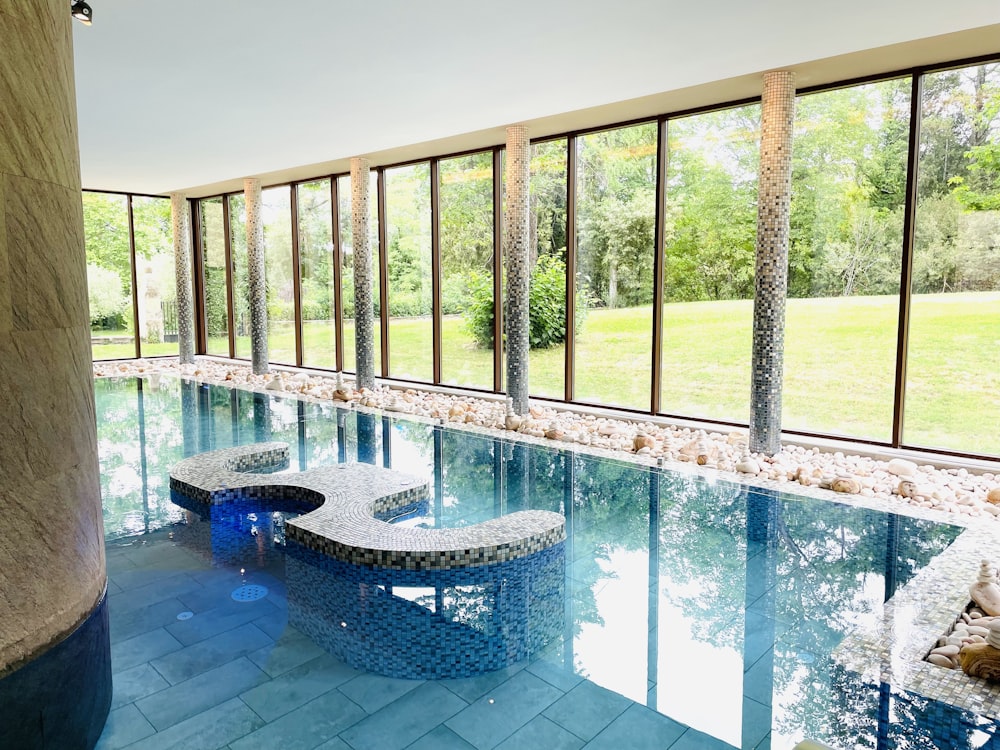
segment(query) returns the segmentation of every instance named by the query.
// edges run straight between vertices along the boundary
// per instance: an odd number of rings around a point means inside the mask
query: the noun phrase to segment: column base
[[[107,590],[90,615],[71,633],[32,661],[0,680],[0,747],[23,750],[92,750],[101,735],[111,705],[112,685]]]

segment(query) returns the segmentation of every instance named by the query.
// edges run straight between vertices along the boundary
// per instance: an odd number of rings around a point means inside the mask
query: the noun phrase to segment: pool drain
[[[236,601],[243,602],[250,602],[259,600],[266,596],[268,591],[265,586],[253,584],[246,584],[234,590],[231,594],[231,598]]]

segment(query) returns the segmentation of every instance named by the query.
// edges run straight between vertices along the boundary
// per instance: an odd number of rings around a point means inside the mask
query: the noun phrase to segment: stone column
[[[250,325],[252,372],[259,375],[269,373],[268,334],[268,318],[266,292],[266,271],[262,216],[261,184],[259,179],[247,178],[244,183],[245,197],[247,257],[250,316]]]
[[[0,45],[0,407],[0,503],[4,527],[0,539],[0,745],[6,748],[94,747],[110,708],[111,686],[102,513],[97,453],[74,80],[71,19],[65,0],[23,0],[0,6],[3,41]]]
[[[794,74],[787,71],[765,73],[763,85],[754,305],[751,386],[750,451],[772,454],[780,452],[784,332],[788,258],[793,132],[795,99]]]
[[[352,227],[355,307],[356,388],[374,388],[374,320],[372,268],[372,257],[369,236],[370,217],[369,210],[370,163],[366,158],[351,158]]]
[[[190,206],[184,193],[170,193],[171,204],[175,267],[179,360],[182,364],[194,362],[194,313],[191,266],[190,227]]]
[[[527,128],[523,126],[507,127],[506,158],[506,205],[504,213],[504,256],[506,260],[507,289],[505,299],[504,318],[506,337],[506,361],[507,391],[516,414],[523,415],[528,411],[529,297],[529,246],[530,242],[529,217],[530,147]]]

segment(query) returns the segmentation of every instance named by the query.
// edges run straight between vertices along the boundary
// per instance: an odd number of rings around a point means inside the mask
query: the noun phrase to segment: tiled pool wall
[[[564,632],[565,544],[561,542],[527,556],[492,565],[446,570],[396,570],[341,562],[290,542],[286,562],[289,623],[353,667],[392,677],[416,679],[464,678],[507,667],[535,654]]]

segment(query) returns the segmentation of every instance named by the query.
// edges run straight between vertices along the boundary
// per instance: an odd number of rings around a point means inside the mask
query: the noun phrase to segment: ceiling
[[[377,165],[503,143],[506,125],[526,122],[533,137],[759,95],[761,72],[777,68],[794,69],[799,87],[975,55],[1000,53],[1000,1],[848,0],[823,5],[805,0],[717,0],[710,2],[663,0],[511,0],[501,3],[454,0],[347,2],[340,0],[175,0],[165,3],[131,0],[89,0],[95,12],[92,27],[73,23],[82,178],[84,188],[158,194],[181,190],[195,196],[242,189],[242,177],[258,176],[267,184],[346,171],[351,156],[367,156]]]

